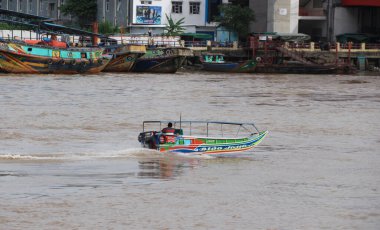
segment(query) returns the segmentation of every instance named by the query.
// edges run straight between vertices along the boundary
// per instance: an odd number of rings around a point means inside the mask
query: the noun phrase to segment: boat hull
[[[116,54],[108,64],[103,71],[104,72],[129,72],[133,66],[138,57],[139,57],[143,54],[133,53],[127,53],[125,54]]]
[[[186,154],[195,155],[228,155],[249,150],[253,148],[259,144],[265,137],[268,133],[268,131],[264,131],[257,134],[254,134],[246,138],[237,139],[211,138],[199,138],[193,137],[179,136],[175,138],[175,142],[171,143],[159,144],[157,140],[158,137],[152,136],[152,140],[142,144],[144,147],[157,150],[161,152],[170,152]]]
[[[121,45],[123,46],[109,47],[105,47],[105,52],[110,55],[112,55],[112,59],[111,60],[108,64],[103,71],[106,72],[129,72],[137,59],[146,53],[146,47],[141,45]]]
[[[175,73],[182,65],[187,56],[192,56],[191,50],[184,48],[178,48],[174,47],[172,48],[158,48],[148,49],[146,53],[141,57],[137,59],[132,69],[133,72],[139,72],[160,73]]]
[[[158,73],[176,73],[181,66],[185,58],[181,57],[177,56],[179,57],[169,57],[150,59],[145,59],[137,60],[132,70],[132,72],[137,72]]]
[[[273,64],[259,64],[256,69],[256,72],[261,73],[271,73],[292,74],[333,74],[337,72],[337,67],[335,66],[312,65],[293,65]]]
[[[253,60],[246,60],[248,61],[240,62],[232,62],[216,63],[204,62],[202,63],[203,67],[203,70],[207,71],[218,72],[225,72],[244,73],[251,73],[255,71],[256,66],[256,62]]]

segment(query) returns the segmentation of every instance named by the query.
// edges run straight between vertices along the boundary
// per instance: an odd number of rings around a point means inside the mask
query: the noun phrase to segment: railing
[[[338,50],[340,52],[349,52],[347,51],[354,52],[380,52],[380,44],[378,43],[338,43],[316,43],[312,42],[308,43],[290,43],[286,42],[281,45],[277,43],[275,44],[278,46],[283,46],[289,49],[308,52],[313,51],[323,50],[330,51],[334,51]],[[267,46],[270,47],[270,45]]]
[[[185,45],[185,47],[207,47],[207,41],[184,41]]]

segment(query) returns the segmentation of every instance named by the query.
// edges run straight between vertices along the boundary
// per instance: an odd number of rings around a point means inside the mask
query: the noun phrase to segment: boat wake
[[[141,159],[160,158],[173,157],[177,158],[206,159],[214,159],[218,157],[204,154],[175,153],[169,152],[160,152],[155,150],[140,148],[131,148],[129,149],[119,150],[115,151],[101,152],[90,152],[68,153],[30,153],[26,154],[14,153],[11,154],[7,153],[0,153],[0,161],[67,161],[103,159]]]
[[[90,152],[68,153],[30,153],[26,154],[12,153],[13,154],[5,153],[0,153],[0,161],[34,161],[32,160],[39,161],[57,161],[55,160],[62,161],[79,160],[102,159],[129,158],[138,158],[136,159],[158,157],[163,156],[163,153],[153,150],[137,148],[130,148],[132,149],[119,150],[115,151],[97,152]]]

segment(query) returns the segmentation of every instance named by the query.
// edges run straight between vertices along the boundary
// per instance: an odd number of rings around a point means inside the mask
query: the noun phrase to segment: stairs
[[[276,47],[276,51],[277,50],[286,56],[287,56],[304,64],[308,64],[310,65],[315,63],[309,61],[303,57],[298,54],[297,52],[291,51],[283,47]]]

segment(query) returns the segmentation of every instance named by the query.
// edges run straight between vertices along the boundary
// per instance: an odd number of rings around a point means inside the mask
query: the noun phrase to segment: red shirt
[[[165,128],[161,131],[164,133],[169,133],[174,134],[175,130],[176,129],[168,127],[166,128]]]

